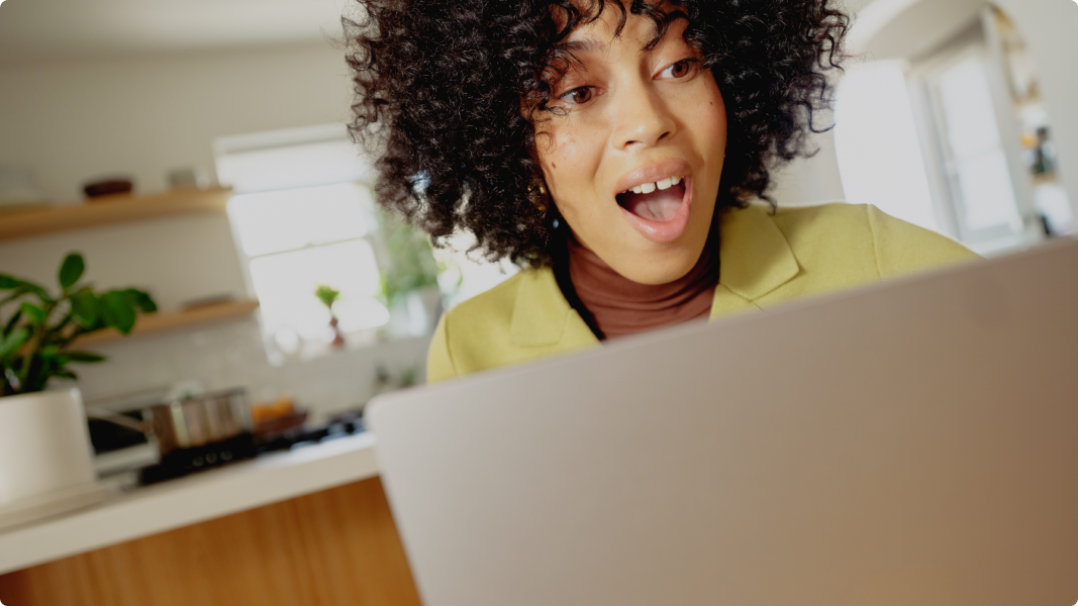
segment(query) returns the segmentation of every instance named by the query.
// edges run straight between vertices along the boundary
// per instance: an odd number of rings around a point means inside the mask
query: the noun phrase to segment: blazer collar
[[[562,294],[552,268],[544,267],[523,272],[519,284],[510,326],[510,338],[513,343],[522,346],[555,346],[559,349],[598,344],[598,340],[587,325]]]
[[[720,219],[720,285],[747,301],[753,301],[771,292],[795,277],[801,270],[787,240],[772,218],[770,210],[756,204],[743,209],[731,209],[724,211]],[[716,311],[713,306],[712,318]]]
[[[754,301],[774,290],[797,275],[800,269],[788,242],[766,209],[756,204],[743,209],[725,210],[720,218],[720,279],[712,306],[711,318],[740,310],[757,308]],[[555,346],[559,348],[570,348],[599,343],[586,324],[569,304],[559,289],[552,269],[545,267],[537,270],[525,271],[520,280],[510,327],[510,337],[513,343],[523,346]]]

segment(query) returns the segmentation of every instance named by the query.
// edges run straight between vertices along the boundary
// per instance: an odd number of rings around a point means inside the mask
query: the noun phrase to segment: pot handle
[[[109,411],[105,411],[86,408],[86,417],[94,419],[104,421],[133,430],[141,432],[149,436],[153,434],[151,425],[145,421],[140,422],[123,415]]]

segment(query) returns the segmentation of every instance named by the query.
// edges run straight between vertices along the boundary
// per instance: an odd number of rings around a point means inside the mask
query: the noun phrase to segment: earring
[[[535,177],[533,184],[528,190],[532,204],[541,212],[546,212],[549,207],[548,203],[549,199],[549,195],[542,177]]]

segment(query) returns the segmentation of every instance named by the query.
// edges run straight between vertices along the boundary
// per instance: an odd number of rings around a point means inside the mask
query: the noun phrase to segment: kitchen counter
[[[0,574],[198,523],[377,476],[373,436],[367,432],[259,457],[169,481],[111,495],[104,502],[59,516],[0,532]]]

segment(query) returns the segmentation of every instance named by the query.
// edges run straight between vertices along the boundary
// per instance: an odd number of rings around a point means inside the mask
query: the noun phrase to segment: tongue
[[[632,213],[646,220],[662,222],[670,221],[676,214],[682,203],[684,191],[682,187],[672,187],[665,190],[658,190],[650,194],[637,194],[631,193],[625,194],[623,207]]]

